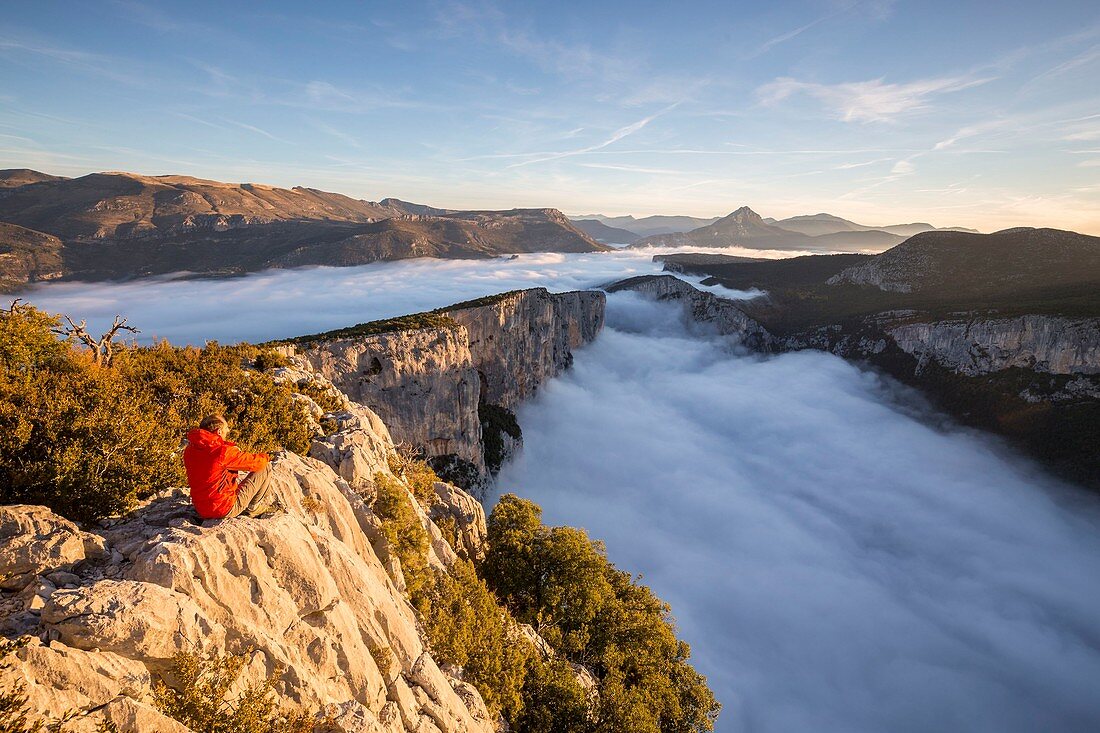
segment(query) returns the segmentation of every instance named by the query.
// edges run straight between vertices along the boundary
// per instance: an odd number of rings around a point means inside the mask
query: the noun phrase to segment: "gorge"
[[[718,731],[978,731],[1089,730],[1100,713],[1088,682],[1100,674],[1095,613],[1100,597],[1091,577],[1100,555],[1100,502],[1092,495],[1058,482],[999,442],[938,415],[913,391],[825,352],[809,351],[762,356],[733,347],[714,324],[685,322],[681,305],[624,291],[608,295],[608,325],[598,340],[578,353],[574,368],[517,411],[525,435],[524,452],[497,479],[501,491],[520,490],[542,504],[549,520],[578,522],[607,542],[610,556],[636,571],[670,600],[679,626],[724,706]]]
[[[784,352],[777,336],[753,319],[743,298],[755,294],[688,275],[673,281],[645,251],[589,255],[534,255],[486,263],[415,261],[358,268],[284,271],[232,281],[154,281],[106,286],[51,285],[37,292],[50,309],[72,311],[82,306],[143,314],[145,334],[185,342],[202,331],[221,338],[276,339],[362,322],[364,333],[334,333],[299,345],[302,374],[318,366],[353,391],[377,355],[461,353],[455,383],[468,385],[463,410],[444,409],[446,422],[466,416],[465,453],[478,459],[476,407],[496,364],[510,363],[540,385],[531,403],[510,403],[524,434],[523,449],[498,475],[496,492],[515,492],[540,501],[550,522],[583,526],[608,545],[609,559],[637,573],[668,601],[697,663],[726,707],[717,729],[927,730],[949,710],[949,728],[981,718],[988,730],[1026,730],[1037,725],[1085,731],[1098,713],[1083,682],[1097,674],[1090,570],[1100,556],[1096,499],[1059,482],[988,437],[963,429],[893,381],[819,351]],[[351,487],[377,463],[378,438],[363,429],[334,439],[314,454]],[[632,274],[665,302],[622,291],[607,295],[607,325],[597,337],[604,296],[563,292],[608,282]],[[571,359],[552,348],[539,355],[523,345],[520,361],[473,345],[510,339],[524,345],[529,318],[543,344],[567,344]],[[371,321],[420,311],[463,326],[371,333]],[[687,322],[671,291],[697,303]],[[533,286],[548,289],[483,299],[486,293]],[[562,324],[554,314],[566,314],[577,332],[554,339]],[[915,711],[902,691],[918,690],[925,706]],[[450,302],[471,298],[474,308],[448,309]],[[418,716],[432,707],[416,690]],[[336,355],[359,367],[335,370]]]

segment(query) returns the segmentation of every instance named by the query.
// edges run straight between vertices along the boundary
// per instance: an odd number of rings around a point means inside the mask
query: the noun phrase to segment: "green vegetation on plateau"
[[[524,291],[521,290],[513,290],[501,293],[489,295],[478,298],[460,302],[443,308],[437,309],[432,312],[441,313],[452,311],[461,310],[492,305],[503,301],[512,296]]]
[[[343,328],[276,341],[272,344],[294,344],[308,347],[313,344],[328,341],[371,336],[386,333],[426,329],[458,328],[459,323],[447,314],[450,312],[495,304],[523,291],[514,290],[465,301],[430,311],[367,322]]]
[[[343,339],[371,336],[386,333],[424,329],[449,328],[457,328],[459,324],[453,319],[438,312],[433,311],[368,322],[330,331],[287,339],[276,343],[288,343],[306,346],[315,343]]]

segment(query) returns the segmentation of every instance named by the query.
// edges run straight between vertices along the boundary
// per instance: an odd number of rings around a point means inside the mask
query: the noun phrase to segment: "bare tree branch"
[[[101,366],[110,366],[114,356],[115,344],[114,340],[120,331],[125,331],[136,334],[141,330],[127,324],[127,319],[117,314],[111,328],[97,339],[88,332],[85,318],[78,323],[66,314],[64,318],[68,325],[59,329],[55,329],[56,333],[78,341],[87,347],[91,353],[94,363]]]

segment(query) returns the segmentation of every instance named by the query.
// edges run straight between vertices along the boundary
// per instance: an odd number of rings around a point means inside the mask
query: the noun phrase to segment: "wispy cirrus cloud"
[[[924,79],[902,84],[888,83],[881,78],[858,82],[827,84],[803,81],[788,77],[782,77],[757,89],[757,97],[763,106],[774,106],[799,94],[805,94],[818,100],[838,119],[847,122],[891,122],[903,115],[928,108],[933,97],[979,86],[992,81],[994,77],[960,76]]]
[[[246,123],[230,119],[222,118],[223,121],[247,131],[251,132],[276,142],[291,145],[296,144],[284,138],[278,136],[262,128]]]
[[[541,155],[509,165],[508,168],[515,168],[594,152],[604,149],[642,129],[655,119],[671,111],[679,104],[675,103],[666,108],[628,125],[622,127],[614,131],[607,139],[597,144],[572,150]]]
[[[878,158],[873,160],[858,162],[841,164],[834,166],[834,170],[847,170],[870,166],[878,163],[887,162],[893,160],[892,158]]]
[[[603,170],[609,170],[633,173],[638,173],[664,175],[691,175],[690,171],[648,167],[625,164],[582,163],[581,166],[587,168]]]
[[[633,46],[612,50],[610,43],[594,44],[572,37],[565,38],[549,36],[532,27],[522,15],[506,12],[507,6],[487,0],[463,0],[441,4],[435,19],[436,33],[444,38],[476,39],[479,43],[528,62],[544,73],[592,92],[596,101],[630,107],[681,102],[710,83],[709,79],[698,75],[686,76],[651,67],[644,48]]]
[[[357,137],[333,126],[319,119],[312,117],[307,117],[306,120],[319,130],[341,141],[352,148],[360,149],[364,146]]]
[[[134,66],[112,57],[54,43],[37,37],[9,35],[1,35],[0,40],[0,54],[15,60],[23,60],[29,58],[45,59],[78,72],[108,79],[115,82],[135,87],[147,87],[150,81],[132,72]]]
[[[814,28],[835,18],[857,11],[869,19],[875,21],[885,20],[891,13],[896,0],[860,0],[853,2],[849,1],[842,3],[834,10],[797,27],[768,39],[745,58],[750,59],[763,55],[776,46],[787,42]]]

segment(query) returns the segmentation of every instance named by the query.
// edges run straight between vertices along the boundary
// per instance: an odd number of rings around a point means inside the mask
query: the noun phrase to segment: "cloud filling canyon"
[[[640,574],[671,606],[697,662],[725,706],[717,730],[762,732],[815,731],[1092,731],[1100,722],[1100,614],[1100,515],[1095,497],[1059,484],[991,440],[928,413],[916,395],[831,355],[808,351],[766,358],[739,354],[708,334],[688,332],[677,307],[625,293],[609,297],[608,327],[595,343],[578,352],[573,370],[550,384],[518,413],[525,435],[525,453],[503,471],[498,486],[541,503],[548,523],[582,526],[606,544],[612,561]]]

